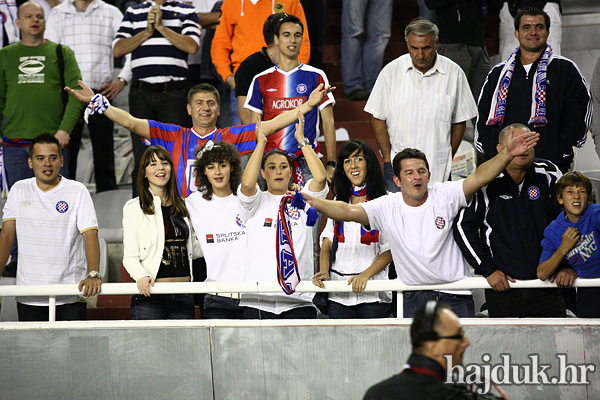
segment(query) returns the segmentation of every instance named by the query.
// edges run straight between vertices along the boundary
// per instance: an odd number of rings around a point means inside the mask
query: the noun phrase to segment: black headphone
[[[419,335],[419,341],[423,342],[433,340],[439,340],[439,334],[435,331],[433,326],[434,322],[438,309],[438,303],[434,300],[429,300],[424,307],[423,324],[423,331]]]

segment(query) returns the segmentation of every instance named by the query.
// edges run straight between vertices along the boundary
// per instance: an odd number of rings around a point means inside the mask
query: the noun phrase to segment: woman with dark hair
[[[302,280],[310,280],[314,270],[314,261],[313,244],[314,240],[313,227],[309,225],[315,222],[316,217],[311,219],[303,207],[291,205],[280,209],[282,199],[288,190],[292,176],[291,158],[281,149],[273,149],[262,157],[267,141],[258,121],[256,128],[257,146],[246,167],[238,195],[243,208],[242,219],[247,227],[248,237],[248,247],[246,281],[274,281],[277,276],[278,267],[277,260],[285,252],[277,251],[276,243],[280,246],[286,245],[277,234],[278,217],[280,223],[288,219],[292,247],[288,254],[295,254],[298,276]],[[281,293],[243,293],[240,303],[244,308],[244,319],[291,319],[316,318],[316,309],[312,302],[315,293],[298,293],[288,294]],[[325,168],[304,136],[304,117],[298,112],[295,137],[312,174],[313,178],[307,182],[302,191],[320,198],[325,198],[328,192]],[[267,191],[263,192],[258,189],[257,180],[259,172],[267,182]]]
[[[244,276],[247,242],[246,230],[239,217],[240,204],[237,193],[241,175],[240,155],[233,145],[225,142],[214,143],[210,140],[196,153],[194,167],[196,175],[196,185],[199,190],[185,199],[189,211],[192,224],[198,236],[206,262],[207,274],[206,282],[229,282],[242,281]],[[239,293],[207,293],[204,299],[204,308],[203,317],[207,319],[243,319],[243,311],[239,305]]]
[[[388,279],[387,267],[392,258],[388,243],[380,232],[366,228],[357,223],[336,221],[329,219],[321,235],[320,271],[313,278],[313,284],[325,289],[324,280],[348,280],[348,285],[352,284],[353,293],[329,293],[327,308],[329,317],[333,319],[374,318],[383,318],[388,316],[391,299],[391,292],[372,292],[362,293],[369,279],[383,280]],[[385,184],[379,161],[370,146],[359,140],[352,140],[344,144],[339,153],[332,181],[337,200],[356,204],[386,195]]]
[[[131,309],[132,319],[194,319],[195,313],[193,294],[160,294],[150,295],[150,286],[154,286],[155,282],[190,282],[192,275],[192,258],[202,257],[202,252],[190,223],[185,203],[179,194],[172,160],[167,150],[160,146],[152,146],[145,151],[141,159],[138,177],[138,185],[139,197],[128,201],[123,208],[123,238],[124,250],[123,265],[136,282],[140,294],[132,296]]]

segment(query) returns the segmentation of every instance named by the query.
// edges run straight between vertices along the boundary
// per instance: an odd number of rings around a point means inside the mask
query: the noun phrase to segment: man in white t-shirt
[[[354,221],[378,230],[388,238],[398,278],[407,285],[420,285],[453,282],[470,276],[468,265],[453,237],[452,228],[455,217],[479,189],[486,185],[502,172],[512,159],[526,154],[539,140],[539,134],[530,132],[517,136],[511,129],[506,146],[497,156],[480,166],[472,175],[461,181],[438,183],[428,187],[431,174],[425,154],[415,149],[405,149],[394,157],[393,163],[395,183],[402,191],[367,202],[353,205],[342,202],[325,200],[305,195],[306,200],[318,211],[337,221]],[[474,317],[474,305],[470,291],[413,291],[404,293],[404,317],[411,317],[417,309],[431,299],[448,304],[459,317]]]
[[[101,278],[99,272],[99,245],[97,233],[98,225],[91,197],[83,184],[63,178],[59,173],[63,160],[58,140],[52,135],[45,133],[35,138],[29,146],[29,165],[35,177],[18,181],[11,189],[4,210],[3,226],[0,232],[0,273],[6,262],[17,233],[19,237],[19,255],[17,273],[17,285],[66,284],[79,284],[79,290],[84,289],[84,296],[93,296],[101,291]],[[48,299],[41,297],[17,297],[18,321],[47,321],[49,316]],[[56,296],[56,320],[87,320],[86,303],[78,296]]]

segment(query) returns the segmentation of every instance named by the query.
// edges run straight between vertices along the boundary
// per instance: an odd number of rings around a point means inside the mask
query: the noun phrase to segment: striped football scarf
[[[297,285],[300,281],[299,268],[293,245],[292,233],[289,218],[290,214],[298,215],[300,210],[304,210],[307,215],[306,226],[314,226],[318,218],[318,214],[314,208],[308,207],[300,192],[296,192],[296,195],[284,195],[280,203],[277,220],[276,233],[276,244],[277,274],[278,282],[284,292],[289,295],[294,293]],[[293,200],[289,206],[288,200]]]
[[[535,127],[547,126],[546,102],[546,84],[547,68],[553,57],[553,51],[548,44],[537,66],[534,76],[534,80],[535,84],[532,89],[532,95],[531,116],[527,124]],[[492,102],[486,125],[490,126],[503,124],[505,119],[507,95],[514,71],[517,54],[519,47],[517,47],[510,56],[504,65],[492,98]]]

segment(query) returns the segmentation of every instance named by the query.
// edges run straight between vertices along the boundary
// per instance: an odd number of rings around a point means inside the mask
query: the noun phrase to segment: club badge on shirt
[[[539,188],[534,186],[531,187],[530,186],[527,192],[527,193],[530,200],[535,200],[539,198],[541,193]]]
[[[297,85],[296,91],[301,94],[305,93],[307,90],[307,85],[303,83],[301,83]]]
[[[59,213],[63,213],[67,212],[69,207],[67,202],[65,201],[59,201],[56,205],[56,209]]]
[[[285,8],[283,4],[279,0],[274,4],[273,8],[275,13],[283,13],[285,12]]]
[[[236,223],[239,227],[244,228],[245,228],[245,226],[239,214],[237,214],[235,220]]]
[[[445,228],[446,222],[444,218],[440,216],[438,216],[437,218],[436,216],[435,223],[436,227],[441,230]]]

